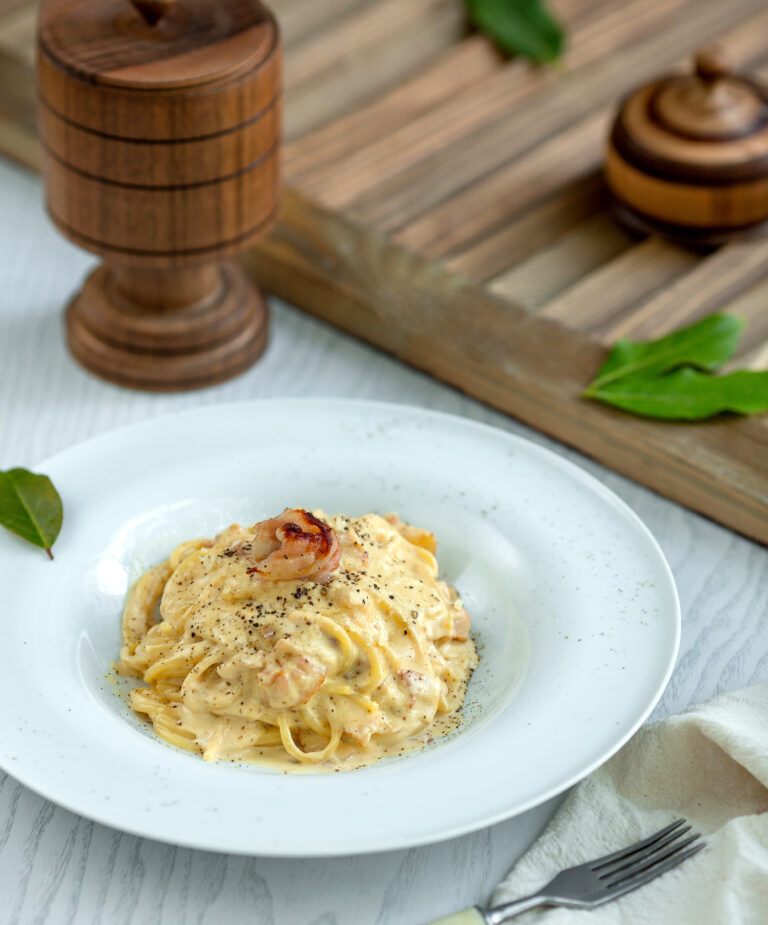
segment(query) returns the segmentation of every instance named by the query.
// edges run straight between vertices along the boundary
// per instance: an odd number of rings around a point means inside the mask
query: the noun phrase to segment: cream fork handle
[[[428,925],[487,925],[486,920],[479,909],[475,906],[442,918],[436,920]]]
[[[548,904],[548,898],[540,893],[524,897],[484,911],[476,907],[472,907],[434,921],[427,925],[501,925],[518,914],[537,906]]]

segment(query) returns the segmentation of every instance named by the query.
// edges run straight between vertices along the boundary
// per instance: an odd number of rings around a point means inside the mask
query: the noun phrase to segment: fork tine
[[[596,871],[608,864],[619,859],[628,858],[629,856],[650,846],[665,836],[686,823],[685,819],[681,818],[643,840],[628,847],[597,859],[590,866],[591,870]]]
[[[608,888],[619,885],[628,880],[647,871],[651,870],[662,864],[669,859],[678,855],[700,838],[700,834],[696,833],[688,838],[676,843],[660,854],[650,856],[639,862],[615,872],[610,879],[606,879],[606,884]]]
[[[676,841],[675,848],[681,847],[683,843],[677,841],[681,837],[691,831],[691,826],[687,825],[674,831],[670,834],[646,848],[639,851],[635,851],[609,864],[601,865],[600,869],[606,871],[599,875],[602,880],[613,876],[623,870],[637,866],[639,862],[658,854],[666,847]]]
[[[606,899],[616,898],[647,883],[675,867],[707,846],[707,842],[701,841],[684,851],[675,853],[662,862],[658,862],[626,879],[621,880],[617,883],[608,887]]]

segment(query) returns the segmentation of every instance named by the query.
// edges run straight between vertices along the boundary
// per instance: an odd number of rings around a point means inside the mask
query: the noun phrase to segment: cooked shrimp
[[[326,582],[340,563],[341,551],[336,535],[330,526],[309,512],[301,509],[286,509],[281,515],[255,524],[252,529],[253,536],[240,543],[235,552],[256,563],[246,571],[272,581],[301,579],[318,582]]]

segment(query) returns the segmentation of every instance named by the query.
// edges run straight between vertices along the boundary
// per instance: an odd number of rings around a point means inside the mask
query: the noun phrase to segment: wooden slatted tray
[[[736,311],[749,321],[737,365],[759,367],[768,364],[768,242],[727,246],[707,255],[696,255],[655,238],[637,239],[617,225],[608,210],[599,170],[606,133],[617,99],[640,82],[681,63],[699,46],[718,38],[740,67],[768,67],[768,13],[763,0],[558,0],[553,4],[569,27],[570,45],[563,68],[535,69],[520,61],[502,60],[483,37],[467,32],[460,0],[271,0],[284,32],[286,48],[286,202],[274,235],[243,258],[269,289],[329,321],[597,458],[615,469],[759,541],[768,542],[768,424],[765,418],[678,425],[639,420],[578,398],[616,337],[655,337],[717,309]],[[38,164],[32,79],[35,4],[29,0],[0,0],[0,149],[33,168]]]

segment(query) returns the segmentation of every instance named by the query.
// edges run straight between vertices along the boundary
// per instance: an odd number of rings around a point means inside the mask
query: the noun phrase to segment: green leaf
[[[0,523],[9,530],[31,543],[44,549],[52,560],[51,548],[61,529],[63,514],[62,502],[55,488],[47,476],[34,474],[23,468],[15,468],[4,472],[0,471]]]
[[[736,349],[744,323],[742,319],[730,314],[714,314],[697,323],[660,339],[648,342],[634,342],[624,339],[618,341],[611,350],[606,360],[585,393],[586,397],[593,397],[606,386],[627,376],[646,378],[664,373],[684,365],[689,365],[706,370],[714,370],[732,356]]]
[[[489,35],[502,50],[509,54],[518,54],[538,63],[551,62],[560,57],[564,49],[565,35],[563,28],[547,10],[542,0],[465,0],[469,18],[481,31]]]
[[[656,378],[626,378],[593,390],[590,397],[638,415],[671,420],[702,420],[728,411],[742,414],[755,414],[768,410],[768,371],[739,371],[723,376],[713,376],[688,367]]]

